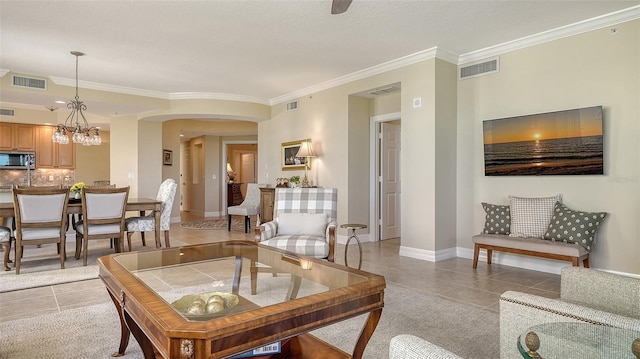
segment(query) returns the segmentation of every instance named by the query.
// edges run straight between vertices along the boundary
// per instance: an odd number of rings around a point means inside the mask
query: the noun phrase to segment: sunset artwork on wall
[[[604,175],[603,156],[603,106],[585,108],[530,115],[483,121],[483,132],[485,176],[540,175]]]

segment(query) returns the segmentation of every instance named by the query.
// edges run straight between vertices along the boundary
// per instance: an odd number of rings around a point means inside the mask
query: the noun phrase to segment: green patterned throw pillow
[[[544,235],[544,239],[569,243],[573,243],[581,246],[590,252],[597,231],[607,214],[606,212],[585,212],[573,210],[567,207],[558,201],[555,205],[553,215],[547,230]]]
[[[508,235],[510,233],[511,217],[509,205],[497,205],[485,203],[482,203],[483,208],[486,213],[485,218],[485,224],[482,233],[487,234],[504,234]]]

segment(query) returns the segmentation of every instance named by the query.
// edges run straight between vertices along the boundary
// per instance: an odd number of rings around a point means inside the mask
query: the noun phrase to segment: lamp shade
[[[233,171],[231,166],[230,163],[227,163],[227,172],[231,172]]]
[[[316,155],[314,151],[312,146],[311,141],[307,140],[307,141],[302,142],[299,150],[296,154],[295,157],[316,157]]]

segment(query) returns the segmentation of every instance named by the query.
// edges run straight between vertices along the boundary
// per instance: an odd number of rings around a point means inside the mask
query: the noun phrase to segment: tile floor
[[[489,266],[481,262],[475,271],[469,259],[455,258],[435,263],[399,256],[399,238],[376,243],[363,243],[363,270],[383,275],[388,282],[426,292],[454,300],[464,302],[498,312],[500,294],[508,290],[515,290],[555,298],[559,297],[560,279],[558,275],[493,264]],[[111,301],[102,283],[99,279],[0,293],[0,322],[36,316]],[[174,223],[171,228],[170,236],[172,240],[190,244],[233,239],[251,239],[254,235],[236,231],[230,232],[223,230],[187,230]],[[344,245],[338,245],[336,249],[336,263],[344,264]],[[358,261],[357,245],[349,250],[349,261],[352,265]],[[182,221],[202,219],[184,213]],[[137,233],[133,242],[134,248],[141,245]]]

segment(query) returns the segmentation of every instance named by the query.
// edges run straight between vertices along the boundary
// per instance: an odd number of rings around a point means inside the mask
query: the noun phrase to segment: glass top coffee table
[[[361,358],[365,348],[378,323],[382,311],[385,282],[384,277],[324,261],[300,256],[250,241],[229,241],[138,252],[118,253],[99,258],[100,277],[104,282],[120,316],[121,328],[120,346],[114,356],[123,356],[131,333],[136,338],[146,358],[178,358],[182,359],[227,358],[275,343],[281,344],[281,354],[273,354],[268,358]],[[351,355],[311,335],[309,331],[368,313],[368,317]],[[250,295],[250,273],[242,273],[243,264],[247,268],[252,260],[289,275],[265,275],[259,277],[257,294]],[[300,285],[296,299],[286,299],[289,288],[295,281]]]
[[[523,358],[528,359],[542,358],[547,359],[569,359],[573,358],[580,359],[599,359],[610,358],[623,359],[627,358],[632,359],[640,358],[640,332],[631,330],[585,323],[569,322],[556,322],[537,325],[530,328],[518,337],[517,347]]]

